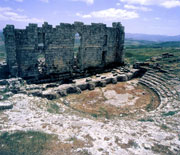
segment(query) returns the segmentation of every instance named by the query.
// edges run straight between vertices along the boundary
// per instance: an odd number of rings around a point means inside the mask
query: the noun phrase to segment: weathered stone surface
[[[28,91],[28,95],[31,95],[40,97],[44,96],[42,94],[42,91],[36,90],[30,90],[32,91]]]
[[[96,77],[100,77],[101,75],[100,74],[96,74]]]
[[[112,78],[107,78],[103,80],[107,83],[105,84],[108,84],[112,83]]]
[[[80,94],[81,93],[81,89],[79,87],[75,86],[70,86],[72,87],[67,88],[67,93],[70,94],[75,93]]]
[[[68,100],[63,100],[63,103],[68,106],[70,105],[70,102],[66,101]]]
[[[2,95],[0,95],[0,100],[3,100],[4,98],[4,96]]]
[[[0,102],[0,110],[11,109],[13,108],[13,104],[9,102]]]
[[[113,78],[112,79],[112,83],[115,84],[117,83],[117,78],[115,77]]]
[[[47,88],[51,88],[60,86],[58,85],[60,84],[53,83],[49,84],[45,87]]]
[[[22,86],[23,84],[24,86],[24,83],[22,79],[20,78],[10,78],[12,79],[8,79],[6,80],[7,84],[6,87],[6,91],[10,91],[14,93],[17,93],[19,90],[20,92],[20,90]]]
[[[106,77],[104,76],[102,76],[101,79],[106,79]]]
[[[86,81],[87,82],[89,82],[93,80],[91,78],[87,78]]]
[[[44,88],[38,85],[36,85],[30,84],[32,85],[27,85],[26,88],[27,92],[29,90],[42,90]]]
[[[0,80],[0,85],[7,85],[8,83],[8,81],[4,79],[2,80]]]
[[[124,74],[122,75],[117,76],[117,80],[121,82],[129,80],[128,79],[128,77]]]
[[[0,86],[0,93],[2,93],[6,91],[7,87],[8,86]]]
[[[57,92],[60,96],[61,97],[67,96],[67,91],[64,89],[60,90],[62,89],[58,90]]]
[[[90,90],[94,90],[95,88],[95,84],[93,82],[89,82],[88,85],[88,89]]]
[[[114,72],[113,76],[117,76],[119,74],[115,73]]]
[[[7,92],[4,94],[6,97],[10,97],[14,95],[12,92]]]
[[[100,81],[100,85],[101,87],[105,87],[106,86],[106,82],[107,81],[104,80]]]
[[[134,73],[129,72],[131,73],[127,73],[126,75],[128,79],[128,80],[132,79],[134,75],[132,74]]]
[[[44,92],[42,93],[42,97],[46,98],[50,100],[57,99],[59,97],[58,93],[54,91],[49,91],[51,92]]]
[[[77,87],[78,87],[82,90],[84,90],[88,89],[88,84],[86,83],[80,83],[82,84],[78,84]]]

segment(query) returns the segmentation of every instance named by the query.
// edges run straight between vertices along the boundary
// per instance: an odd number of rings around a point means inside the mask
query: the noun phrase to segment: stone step
[[[148,72],[144,75],[146,75],[157,78],[158,79],[164,82],[169,83],[169,80],[171,79],[167,79],[163,77],[158,75],[155,73],[150,73]]]
[[[162,100],[160,101],[164,104],[167,102],[169,102],[173,103],[174,99],[174,98],[166,96],[165,92],[164,94],[163,91],[152,86],[152,84],[150,84],[146,82],[145,82],[148,87],[152,89],[152,88],[156,90],[155,92],[158,94],[159,94],[159,96],[161,99]],[[162,101],[165,101],[166,102],[162,102]]]
[[[158,72],[151,71],[147,71],[144,76],[140,79],[139,83],[144,85],[150,88],[151,89],[159,96],[161,102],[160,106],[155,110],[161,110],[165,108],[165,106],[176,106],[177,108],[178,96],[178,92],[176,88],[175,89],[176,84],[177,86],[176,81],[179,85],[179,79],[175,79],[175,76],[173,75],[166,74],[162,74]]]
[[[157,108],[156,110],[162,109],[162,108],[166,106],[164,105],[168,105],[166,104],[171,101],[168,101],[168,99],[163,97],[159,91],[160,90],[155,89],[157,88],[151,87],[148,83],[141,81],[140,82],[140,83],[146,86],[155,92],[158,96],[160,100],[160,104]]]
[[[150,87],[155,88],[153,89],[157,90],[157,93],[158,91],[161,97],[162,95],[162,98],[166,98],[169,100],[167,101],[172,101],[172,98],[167,96],[166,93],[165,91],[164,93],[164,90],[162,88],[158,87],[150,81],[149,81],[142,79],[140,80],[140,84],[141,82],[146,83],[147,86]]]
[[[161,81],[168,82],[170,84],[172,84],[168,81],[172,81],[170,80],[174,79],[174,76],[168,74],[162,73],[164,74],[157,72],[149,71],[145,73],[148,75],[153,76],[157,78],[163,80]]]
[[[160,87],[163,89],[164,89],[165,92],[169,95],[168,93],[172,94],[170,95],[174,95],[171,91],[171,89],[164,83],[163,83],[160,81],[152,77],[148,77],[146,76],[144,77],[143,78],[143,79],[151,81],[151,82]],[[171,92],[172,93],[170,93],[170,92]]]
[[[160,80],[158,81],[164,83],[169,86],[171,90],[173,90],[171,89],[175,86],[172,84],[172,79],[166,80],[162,78],[155,74],[149,74],[148,72],[144,75],[147,76],[152,77],[153,79],[153,77],[157,79],[158,80]]]
[[[141,78],[148,81],[149,81],[158,87],[162,89],[163,89],[164,92],[169,95],[170,93],[168,89],[162,84],[159,82],[155,81],[155,79],[153,79],[150,77],[146,78],[146,77]]]
[[[175,88],[174,90],[174,84],[175,86],[178,82],[179,84],[179,81],[172,79],[167,79],[169,80],[165,79],[164,79],[160,77],[157,75],[146,74],[146,76],[148,76],[152,78],[156,79],[156,81],[158,81],[162,83],[165,83],[165,86],[169,87],[170,90],[172,91],[172,90],[176,92]]]
[[[149,71],[144,74],[149,75],[157,78],[162,80],[163,81],[167,81],[165,79],[160,76],[155,72],[149,72]]]
[[[167,73],[161,73],[157,72],[159,73],[155,74],[161,77],[166,80],[170,80],[174,78],[174,75],[171,75]]]
[[[9,102],[0,102],[0,110],[11,109],[13,108],[13,104]]]
[[[159,96],[160,102],[163,102],[164,100],[164,98],[159,92],[156,88],[152,87],[151,86],[151,85],[143,81],[139,81],[139,83],[144,85],[152,90]]]
[[[155,88],[160,91],[164,93],[162,94],[166,94],[167,92],[167,90],[166,90],[162,87],[159,86],[161,85],[156,82],[148,79],[140,79],[142,80]]]
[[[170,84],[166,82],[168,81],[162,81],[161,79],[155,78],[153,77],[159,77],[155,75],[153,76],[148,76],[148,74],[147,74],[142,77],[145,78],[145,77],[151,79],[152,79],[157,82],[159,83],[168,89],[172,94],[173,95],[177,97],[177,92],[173,86]]]

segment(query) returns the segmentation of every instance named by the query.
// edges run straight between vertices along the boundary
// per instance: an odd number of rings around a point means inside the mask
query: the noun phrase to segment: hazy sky
[[[125,27],[125,32],[136,33],[154,34],[171,35],[176,35],[180,34],[180,0],[0,0],[0,29],[4,28],[6,24],[14,24],[18,28],[24,28],[29,23],[38,23],[40,27],[44,20],[55,26],[56,25],[63,22],[68,23],[72,23],[75,21],[81,21],[87,24],[94,22],[99,22],[107,24],[108,26],[112,26],[112,22],[121,22]]]

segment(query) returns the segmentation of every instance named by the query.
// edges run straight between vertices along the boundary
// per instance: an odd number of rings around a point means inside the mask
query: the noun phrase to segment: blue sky
[[[81,21],[85,23],[85,24],[89,24],[93,22],[98,23],[104,23],[108,26],[112,26],[112,22],[121,22],[125,27],[125,31],[129,33],[161,34],[162,35],[180,35],[180,0],[0,0],[0,29],[4,28],[6,24],[14,24],[16,28],[24,28],[30,23],[37,23],[40,27],[44,21],[46,21],[54,26],[64,22],[67,23],[72,23],[75,21]]]

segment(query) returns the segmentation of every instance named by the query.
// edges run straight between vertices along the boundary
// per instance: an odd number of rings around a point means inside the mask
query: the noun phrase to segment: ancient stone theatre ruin
[[[7,70],[10,77],[21,77],[25,79],[49,79],[53,77],[55,79],[64,78],[68,78],[74,76],[82,75],[88,72],[89,70],[94,71],[108,67],[123,64],[124,49],[124,27],[119,23],[113,23],[112,27],[108,27],[104,24],[97,24],[93,23],[90,25],[85,25],[80,22],[76,22],[73,24],[68,24],[62,23],[54,28],[46,22],[41,26],[43,27],[38,27],[37,24],[30,24],[24,29],[17,29],[12,25],[7,25],[4,29],[5,44],[6,48],[7,56]],[[79,35],[79,46],[76,53],[74,51],[74,47],[76,35]]]

